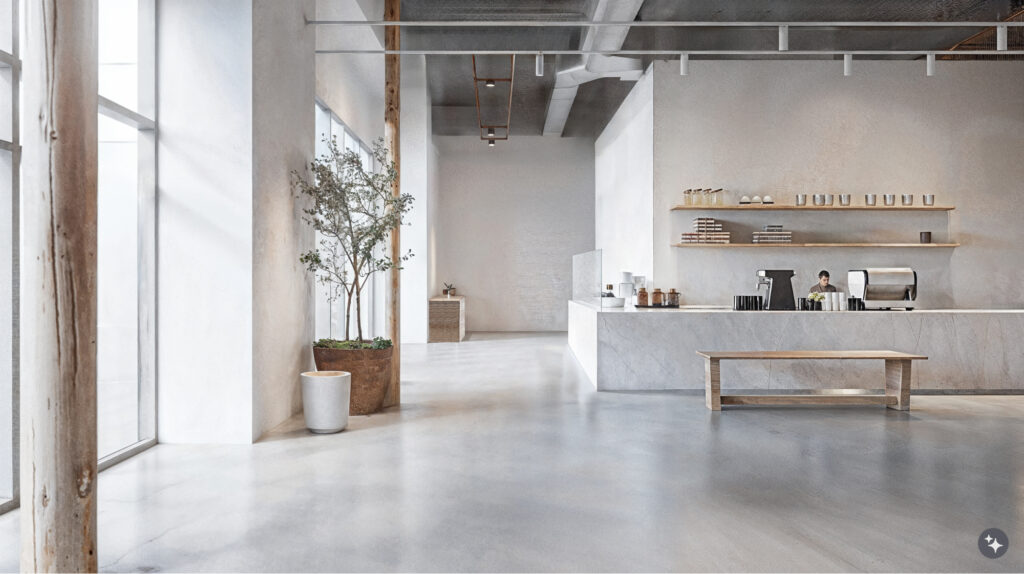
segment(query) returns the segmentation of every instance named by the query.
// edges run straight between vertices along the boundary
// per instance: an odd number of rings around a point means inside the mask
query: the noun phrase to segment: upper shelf
[[[810,205],[804,206],[773,204],[745,204],[741,205],[692,206],[678,205],[671,208],[672,211],[683,210],[708,211],[736,211],[740,210],[759,211],[951,211],[956,208],[952,206],[853,206],[841,206],[837,205],[829,206],[816,206]]]

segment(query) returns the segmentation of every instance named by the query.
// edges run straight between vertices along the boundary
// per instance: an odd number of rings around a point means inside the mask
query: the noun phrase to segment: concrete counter
[[[597,390],[704,389],[703,361],[695,354],[699,350],[854,350],[885,349],[925,355],[930,359],[915,366],[912,389],[958,392],[1024,391],[1024,381],[1016,375],[1024,370],[1024,310],[941,310],[830,312],[782,311],[736,311],[721,307],[697,307],[674,309],[601,309],[586,303],[569,301],[569,345]],[[723,363],[722,382],[723,389],[785,389],[882,388],[883,368],[877,361],[747,361]]]

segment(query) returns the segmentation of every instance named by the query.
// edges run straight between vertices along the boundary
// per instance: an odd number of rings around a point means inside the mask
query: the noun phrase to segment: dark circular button
[[[985,556],[993,559],[1001,557],[1007,552],[1009,543],[1009,537],[1001,530],[997,528],[988,528],[980,536],[978,540],[978,547],[980,552]]]

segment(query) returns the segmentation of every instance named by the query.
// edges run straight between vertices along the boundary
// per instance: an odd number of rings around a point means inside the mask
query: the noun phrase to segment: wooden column
[[[29,572],[97,572],[96,493],[97,459],[96,395],[97,133],[97,0],[27,0],[26,4],[23,91],[23,182],[21,306],[21,570]]]
[[[401,163],[400,158],[400,55],[385,54],[385,143],[391,153],[399,175],[393,185],[392,192],[395,197],[400,196]],[[392,406],[400,403],[400,347],[400,271],[397,267],[390,270],[389,313],[388,334],[394,345],[392,364],[392,379],[385,400],[384,406]],[[385,27],[385,50],[400,50],[400,27]],[[384,20],[389,21],[400,21],[400,0],[385,0]],[[390,245],[390,255],[393,261],[398,261],[401,256],[400,227],[392,229]]]

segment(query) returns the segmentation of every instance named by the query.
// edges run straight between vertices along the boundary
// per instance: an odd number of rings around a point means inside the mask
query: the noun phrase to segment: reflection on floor
[[[1024,571],[1024,397],[915,396],[909,414],[880,408],[760,408],[707,412],[703,397],[670,392],[594,393],[567,349],[565,335],[473,335],[464,343],[405,346],[403,406],[380,415],[354,418],[348,431],[331,436],[309,436],[296,418],[255,446],[158,446],[102,474],[100,482],[100,562],[103,570],[219,571],[534,570],[636,571],[717,570]],[[17,569],[17,511],[0,517],[0,571]],[[979,554],[977,536],[988,527],[1000,527],[1018,542],[998,561]]]

